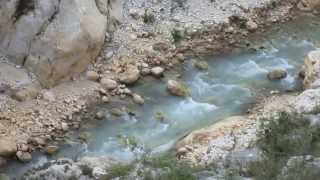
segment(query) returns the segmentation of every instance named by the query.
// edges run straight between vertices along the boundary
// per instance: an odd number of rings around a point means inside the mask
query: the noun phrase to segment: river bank
[[[126,49],[133,50],[130,46],[135,46],[136,49],[142,49],[135,40],[122,51],[123,47],[119,48],[117,53],[106,50],[103,56],[111,55],[113,60],[107,62],[115,62],[111,65],[108,63],[100,63],[105,57],[98,58],[97,63],[90,68],[87,77],[92,81],[86,81],[66,83],[48,91],[43,91],[37,100],[30,100],[23,103],[19,103],[14,100],[10,99],[5,104],[2,117],[4,124],[2,132],[4,139],[2,147],[10,147],[9,153],[5,148],[5,153],[12,155],[17,154],[17,151],[27,156],[20,156],[21,161],[25,157],[29,157],[29,152],[37,148],[44,149],[52,145],[56,146],[56,143],[51,144],[52,140],[63,139],[64,134],[74,128],[77,129],[81,124],[81,120],[72,118],[74,114],[80,111],[84,111],[88,106],[95,105],[99,102],[108,102],[113,100],[112,95],[118,95],[122,98],[131,97],[136,97],[135,103],[139,98],[123,84],[132,84],[140,78],[141,74],[149,74],[152,68],[160,66],[164,69],[169,69],[178,65],[173,64],[178,63],[174,59],[184,60],[185,58],[180,53],[191,48],[184,45],[184,38],[189,39],[185,36],[181,41],[177,49],[169,47],[161,43],[155,43],[155,38],[147,40],[152,44],[145,43],[142,47],[155,47],[155,45],[162,50],[145,53],[145,52],[125,58],[119,61],[117,57],[127,53]],[[209,36],[216,33],[217,29],[221,29],[221,25],[212,27],[211,35],[201,31],[200,35],[205,34],[205,36],[197,37],[199,32],[195,33],[187,45],[196,44],[190,47],[197,53],[204,53],[209,50],[219,52],[219,49],[225,49],[223,43],[225,47],[236,46],[243,46],[231,41],[238,40],[243,44],[247,43],[240,40],[248,35],[242,35],[238,38],[238,34],[244,34],[260,29],[251,23],[257,29],[249,27],[242,28],[242,25],[234,24],[231,20],[222,30],[224,33],[219,37],[214,37],[218,40],[211,40],[209,45],[204,41],[198,39],[205,39],[210,40]],[[257,12],[245,16],[250,17],[255,15],[263,9],[263,17],[259,17],[253,21],[259,21],[259,27],[270,22],[283,20],[288,18],[288,13],[293,6],[290,1],[286,2],[281,1],[269,8],[268,2],[259,4]],[[121,34],[121,38],[125,38],[121,32],[115,32],[114,43],[110,47],[115,47],[124,40],[116,36]],[[272,19],[265,20],[266,13],[275,13]],[[104,78],[106,83],[102,83],[92,82]],[[174,57],[167,57],[161,58],[164,54]],[[79,83],[79,87],[74,85]],[[234,28],[230,33],[231,27]],[[234,34],[229,36],[225,34]],[[219,44],[218,47],[213,44]],[[7,106],[11,104],[11,108]],[[173,45],[170,41],[170,46]],[[111,45],[107,44],[108,48]],[[49,138],[48,134],[52,135]],[[195,47],[199,48],[197,51]],[[221,34],[220,30],[218,34]],[[121,85],[118,85],[119,81]]]

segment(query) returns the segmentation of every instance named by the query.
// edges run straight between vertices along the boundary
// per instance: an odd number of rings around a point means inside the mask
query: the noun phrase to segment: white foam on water
[[[248,62],[241,64],[238,68],[234,69],[234,71],[233,73],[240,77],[247,78],[253,77],[260,74],[264,74],[268,72],[267,70],[259,66],[255,61],[251,60],[248,61]]]
[[[200,116],[206,113],[216,110],[218,107],[213,104],[205,103],[198,102],[194,100],[193,99],[192,97],[188,97],[188,98],[180,102],[173,111],[168,114],[172,117],[180,117],[178,118],[185,117],[190,118],[191,116],[195,117],[196,116]]]

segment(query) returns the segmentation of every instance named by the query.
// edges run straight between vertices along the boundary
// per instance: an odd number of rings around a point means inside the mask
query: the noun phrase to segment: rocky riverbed
[[[197,1],[193,0],[181,1],[99,1],[36,1],[12,0],[0,2],[1,25],[0,36],[0,51],[2,55],[0,70],[0,158],[0,165],[6,165],[6,159],[16,158],[24,163],[32,160],[31,152],[39,150],[49,153],[58,148],[59,142],[62,142],[67,134],[81,128],[83,119],[78,115],[101,103],[113,103],[118,99],[143,105],[145,101],[143,94],[138,94],[131,86],[150,75],[160,79],[167,70],[176,71],[186,59],[186,55],[200,56],[206,54],[218,54],[239,47],[251,46],[248,37],[261,34],[265,27],[295,18],[295,13],[299,10],[317,14],[318,2],[309,0],[298,1],[294,0],[235,1]],[[247,135],[250,142],[243,142],[249,148],[255,131],[256,115],[245,117],[235,117],[202,131],[191,133],[178,147],[178,154],[198,162],[200,153],[200,162],[212,161],[221,149],[228,152],[235,147],[234,142],[242,133]],[[309,54],[305,63],[305,87],[310,88],[297,97],[291,96],[279,97],[285,99],[284,107],[291,106],[300,113],[310,113],[317,110],[317,100],[318,56],[316,51]],[[189,93],[185,86],[174,77],[169,77],[168,89],[173,95],[188,96]],[[287,77],[285,72],[278,71],[268,78],[275,79]],[[200,134],[207,136],[204,141],[192,140]],[[199,69],[208,69],[206,64],[196,63]],[[211,140],[217,143],[227,141],[221,147],[213,142],[208,149]],[[114,109],[113,114],[122,114],[121,110]],[[68,8],[75,6],[74,11],[69,13]],[[34,28],[26,29],[31,23]],[[231,137],[224,134],[236,133]],[[193,146],[200,146],[195,152]],[[204,155],[208,152],[215,155]],[[79,75],[86,68],[86,72]],[[98,119],[102,115],[96,114]],[[239,119],[243,120],[239,125]],[[294,99],[292,104],[290,99]],[[287,106],[286,101],[290,101]]]

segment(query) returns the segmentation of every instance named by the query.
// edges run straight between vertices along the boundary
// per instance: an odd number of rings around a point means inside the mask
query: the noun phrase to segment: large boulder
[[[67,1],[55,0],[9,0],[0,2],[0,13],[1,17],[0,24],[1,28],[0,33],[0,51],[8,56],[11,61],[24,66],[36,75],[42,84],[47,87],[55,85],[58,81],[71,76],[84,70],[90,61],[94,60],[104,42],[104,38],[106,29],[106,17],[102,15],[98,9],[94,0],[71,0]]]
[[[309,113],[319,113],[320,111],[320,89],[308,89],[298,96],[296,98],[293,104],[293,106],[298,113],[304,113],[308,114]]]
[[[308,53],[307,57],[305,59],[304,63],[304,67],[305,75],[304,82],[303,82],[305,87],[310,87],[312,83],[313,83],[318,79],[320,79],[320,50],[316,50]]]
[[[196,130],[192,132],[181,140],[176,144],[177,155],[181,157],[185,158],[196,164],[209,164],[213,162],[217,162],[225,159],[231,152],[235,152],[244,150],[252,146],[256,140],[256,122],[253,120],[245,116],[233,116],[216,123],[211,126],[202,129]],[[197,155],[201,154],[201,156]]]
[[[169,93],[175,96],[189,96],[190,94],[189,88],[182,82],[181,82],[174,80],[169,80],[167,83],[167,89]]]
[[[17,146],[15,140],[9,137],[0,137],[0,156],[3,157],[9,157],[15,154],[17,150]]]

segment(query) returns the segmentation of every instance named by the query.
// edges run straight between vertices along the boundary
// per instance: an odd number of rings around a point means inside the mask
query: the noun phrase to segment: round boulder
[[[186,96],[190,95],[189,89],[188,88],[184,83],[173,80],[169,80],[167,84],[167,89],[172,95],[179,96]]]
[[[273,71],[269,72],[267,76],[269,80],[279,80],[285,78],[287,76],[287,72],[285,70],[279,69],[275,69],[277,70],[271,70]]]
[[[121,83],[122,81],[122,83],[130,85],[135,83],[140,77],[140,72],[137,67],[133,66],[129,66],[125,72],[120,74],[119,79]]]

